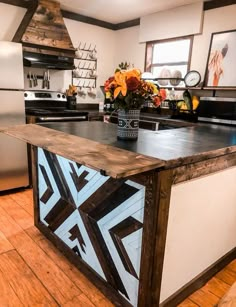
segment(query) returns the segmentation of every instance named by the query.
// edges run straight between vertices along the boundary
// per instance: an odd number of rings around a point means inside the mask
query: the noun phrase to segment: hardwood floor
[[[73,307],[77,306],[84,307],[96,306],[103,307],[109,307],[113,306],[97,288],[64,257],[37,229],[33,224],[33,209],[32,190],[26,190],[4,195],[0,194],[0,306],[16,307],[21,306],[60,306]],[[206,307],[215,306],[219,300],[236,280],[236,259],[213,278],[202,288],[194,293],[178,306],[181,307],[194,307],[199,306]]]
[[[74,306],[102,306],[106,307],[113,306],[97,288],[82,274],[75,268],[66,259],[33,225],[33,211],[32,190],[26,190],[17,193],[0,196],[0,306],[67,306],[65,307]]]

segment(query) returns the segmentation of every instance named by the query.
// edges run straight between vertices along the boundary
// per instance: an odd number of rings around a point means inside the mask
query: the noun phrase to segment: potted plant
[[[138,136],[139,121],[140,113],[140,109],[142,105],[147,102],[152,102],[154,106],[159,107],[163,98],[164,100],[163,94],[155,84],[151,82],[146,81],[141,78],[141,70],[133,68],[134,69],[126,70],[117,69],[114,75],[107,80],[104,85],[106,95],[106,99],[110,99],[114,104],[115,107],[118,111],[118,125],[117,136],[119,139],[123,139],[136,140]]]

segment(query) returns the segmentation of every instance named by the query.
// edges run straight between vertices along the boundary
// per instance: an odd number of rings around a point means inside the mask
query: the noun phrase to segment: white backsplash
[[[50,89],[42,88],[43,79],[37,78],[38,86],[34,86],[33,83],[31,88],[30,86],[29,77],[28,79],[29,74],[43,77],[45,70],[47,73],[47,69],[36,68],[24,67],[24,86],[25,90],[33,90],[54,91],[58,91],[64,93],[71,83],[71,70],[49,70],[50,80]],[[84,88],[85,95],[77,95],[77,103],[98,103],[103,106],[104,96],[99,86],[98,86],[91,95],[89,92],[88,94],[89,88]]]

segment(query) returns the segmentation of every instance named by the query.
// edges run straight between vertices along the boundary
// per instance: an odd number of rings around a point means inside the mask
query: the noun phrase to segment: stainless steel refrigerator
[[[22,45],[18,43],[0,41],[0,127],[12,126],[13,125],[25,124],[24,88],[23,58],[22,55]],[[29,185],[27,149],[27,145],[25,143],[14,138],[0,133],[0,191],[3,191],[15,188],[26,187]]]

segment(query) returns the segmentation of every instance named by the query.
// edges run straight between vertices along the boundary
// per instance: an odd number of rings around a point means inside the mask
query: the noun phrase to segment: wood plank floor
[[[91,307],[89,306],[109,307],[113,306],[97,288],[64,257],[37,229],[33,224],[33,207],[32,190],[26,190],[13,193],[5,194],[0,194],[0,307],[5,306],[13,307],[24,306],[64,306],[69,307],[82,306]],[[206,307],[215,306],[219,300],[236,280],[236,259],[213,278],[202,288],[194,293],[178,306],[181,307],[193,307],[199,306]]]

